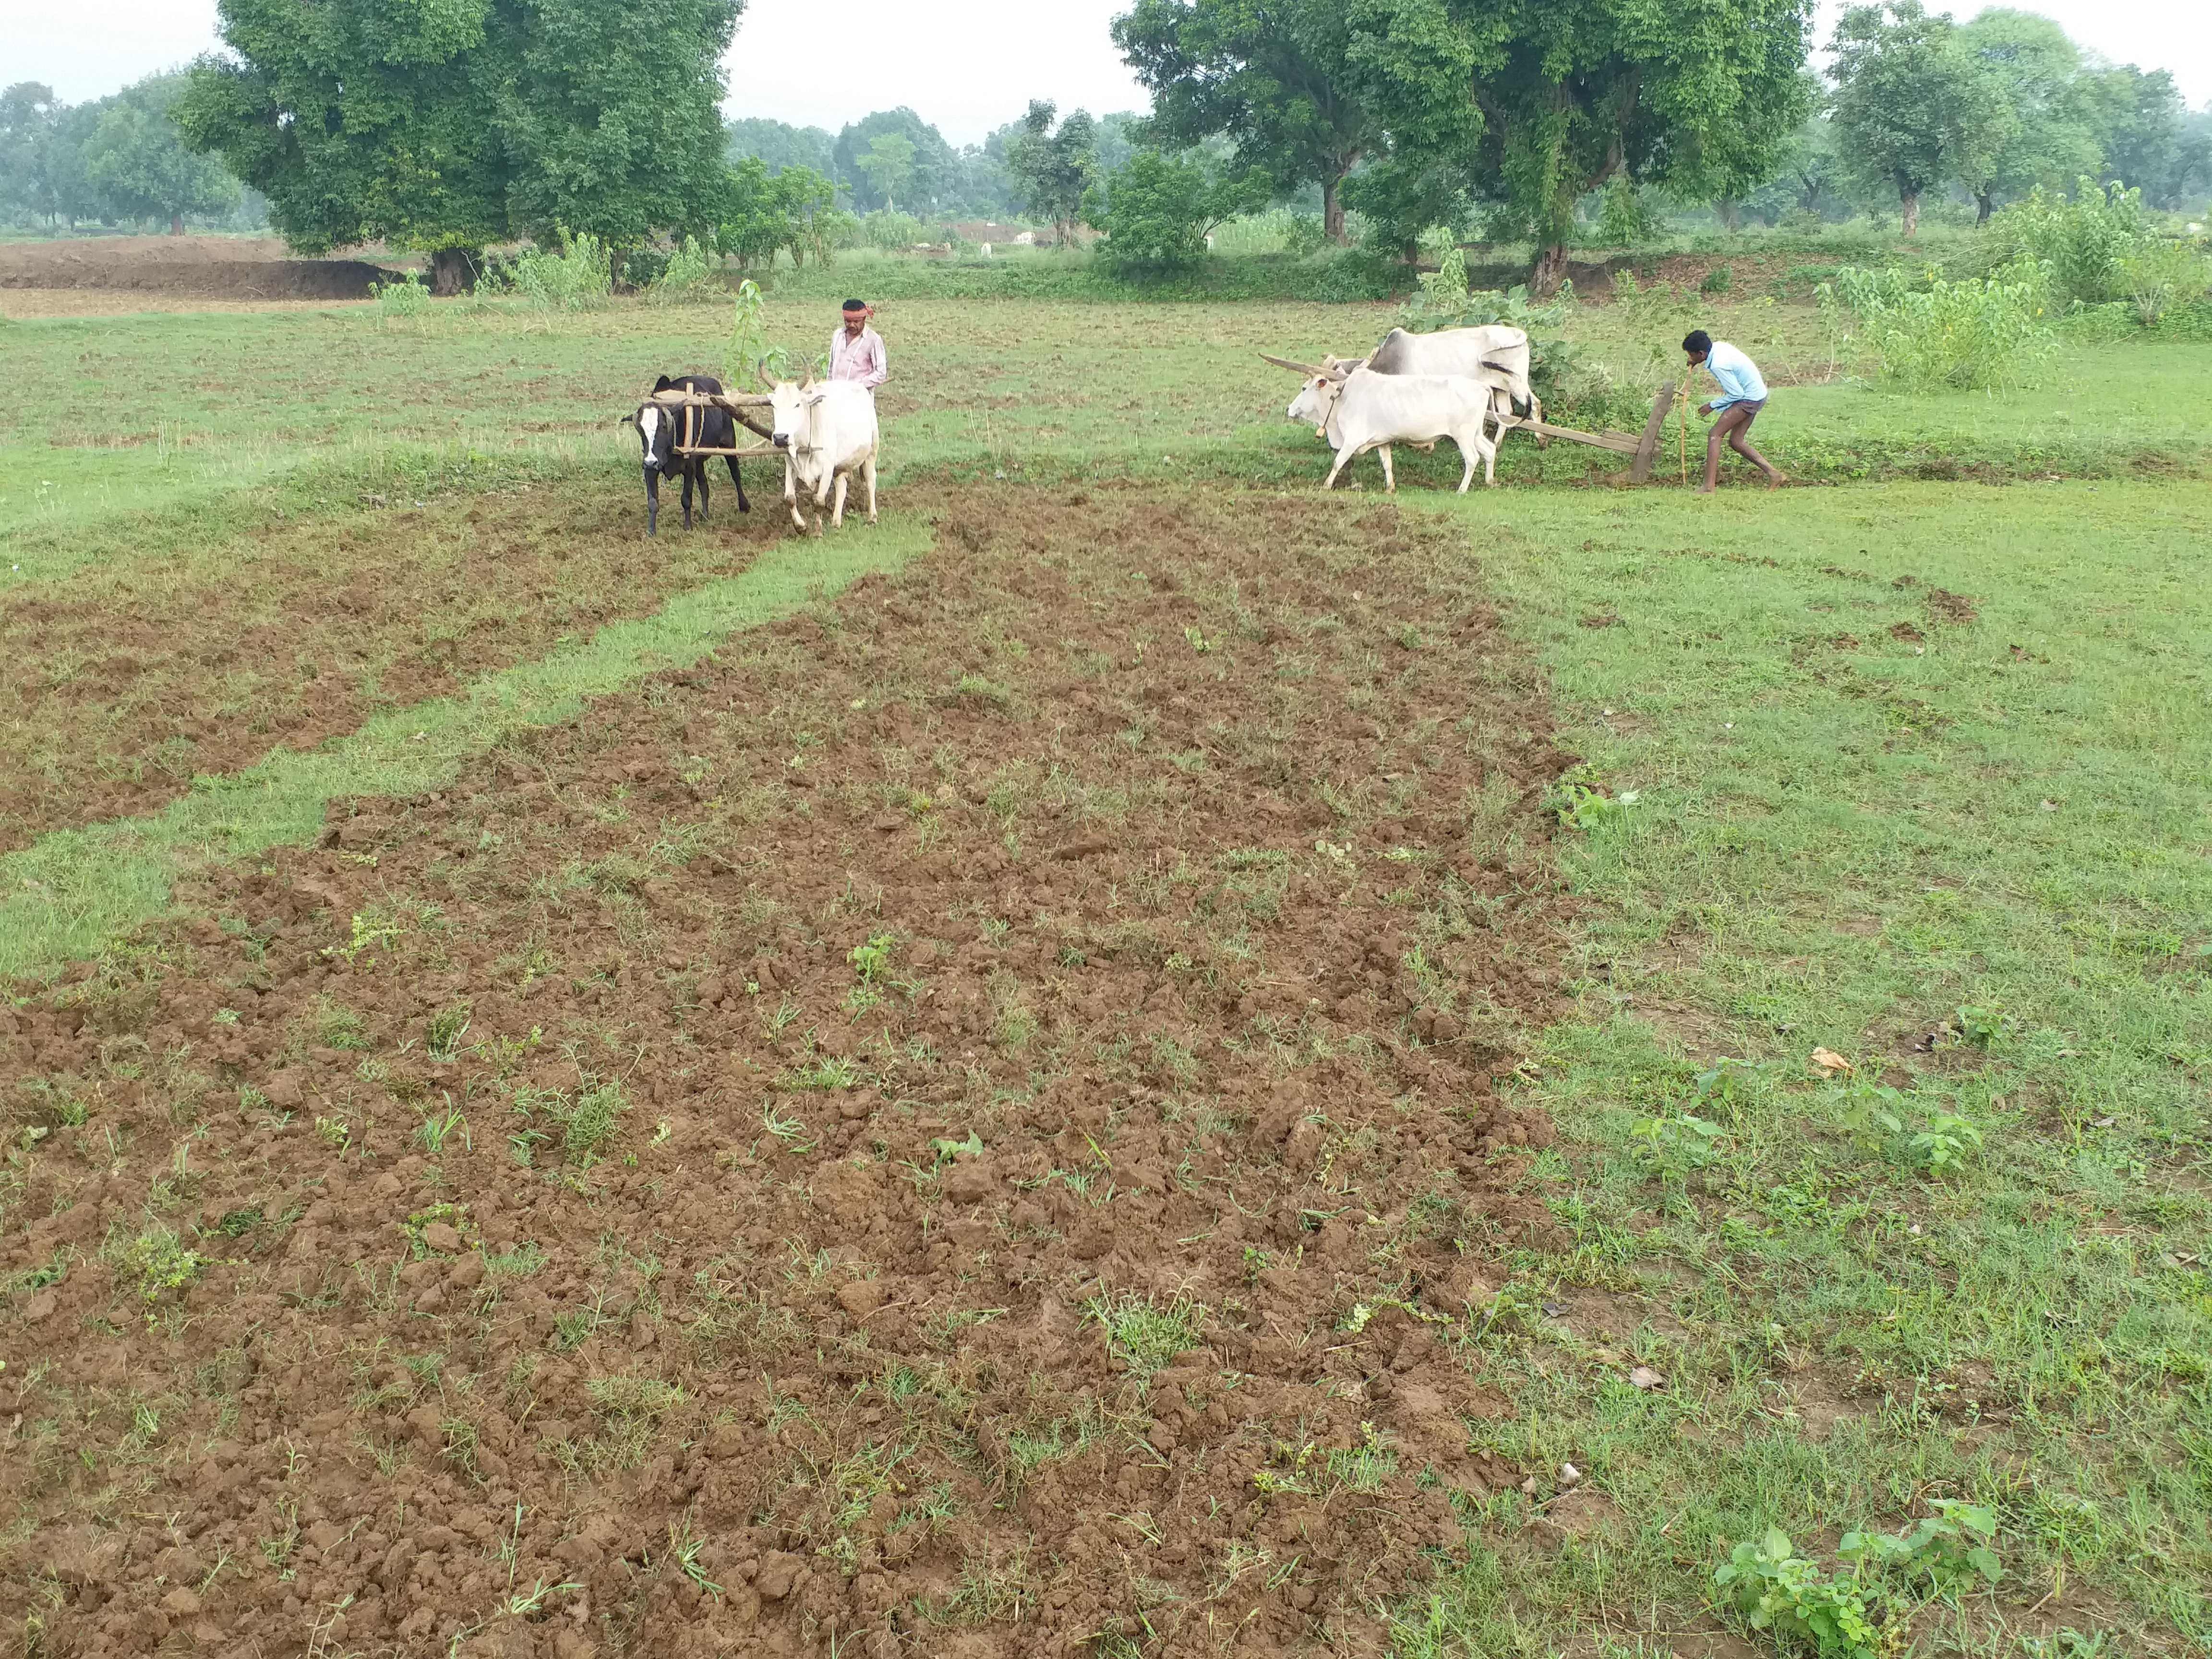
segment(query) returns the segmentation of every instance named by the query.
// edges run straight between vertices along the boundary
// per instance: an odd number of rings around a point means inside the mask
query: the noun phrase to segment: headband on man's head
[[[843,302],[842,310],[847,313],[865,312],[869,308],[866,301],[857,299],[848,299]]]

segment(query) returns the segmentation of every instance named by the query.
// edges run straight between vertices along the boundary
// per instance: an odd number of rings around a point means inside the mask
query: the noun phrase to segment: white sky
[[[1146,104],[1113,50],[1106,24],[1128,0],[750,0],[732,55],[730,112],[836,129],[873,110],[908,104],[957,143],[976,142],[1041,96],[1100,113]],[[54,0],[0,0],[0,86],[27,79],[48,82],[69,102],[101,96],[146,74],[179,64],[215,44],[216,0],[102,0],[97,4],[57,4]],[[2206,0],[2021,0],[2021,7],[2054,17],[2079,42],[2116,61],[2169,69],[2191,104],[2212,102],[2212,4]],[[1979,9],[1976,0],[1930,0],[1963,17]],[[1826,40],[1838,0],[1822,0],[1821,40]]]

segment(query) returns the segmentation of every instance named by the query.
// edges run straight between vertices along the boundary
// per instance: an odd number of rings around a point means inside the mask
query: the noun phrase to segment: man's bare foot
[[[1771,490],[1779,489],[1788,479],[1778,471],[1769,472],[1767,479],[1767,488]]]

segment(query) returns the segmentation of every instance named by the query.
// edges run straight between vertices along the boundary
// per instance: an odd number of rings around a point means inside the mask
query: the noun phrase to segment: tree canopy
[[[1322,192],[1325,231],[1332,241],[1346,240],[1342,182],[1384,139],[1382,122],[1364,93],[1351,58],[1354,40],[1351,9],[1342,0],[1138,0],[1112,24],[1115,42],[1156,101],[1145,131],[1154,141],[1187,147],[1220,134],[1233,142],[1238,167],[1265,171],[1279,194],[1316,183]]]
[[[1540,250],[1534,279],[1540,292],[1555,287],[1565,270],[1565,243],[1577,200],[1619,176],[1690,198],[1739,187],[1760,170],[1804,113],[1802,81],[1810,0],[1348,0],[1352,58],[1372,106],[1387,112],[1397,196],[1418,198],[1426,167],[1443,170],[1443,189],[1463,185],[1493,206],[1492,227],[1531,235]]]
[[[946,200],[958,170],[957,155],[934,125],[926,123],[913,110],[902,106],[893,110],[877,112],[843,127],[836,138],[832,156],[836,175],[850,191],[854,205],[865,212],[891,208],[894,200],[862,167],[862,158],[875,155],[875,141],[888,136],[899,138],[914,146],[905,177],[898,180],[911,210],[918,211],[933,210]]]
[[[1052,222],[1062,240],[1069,239],[1082,215],[1084,198],[1096,178],[1097,124],[1088,113],[1078,109],[1057,122],[1057,106],[1047,100],[1032,100],[1024,118],[1021,132],[1008,143],[1008,168],[1016,193],[1030,214]]]
[[[218,0],[224,52],[198,63],[176,118],[195,147],[221,155],[234,173],[270,198],[271,223],[300,251],[313,252],[374,239],[431,251],[441,289],[457,286],[471,251],[519,234],[545,240],[585,232],[623,246],[659,232],[711,228],[723,186],[720,61],[733,33],[743,0],[652,0],[618,9],[593,0],[329,0],[308,8],[291,0]]]
[[[835,176],[835,137],[821,127],[795,127],[783,122],[763,118],[733,119],[727,124],[726,154],[733,164],[748,157],[758,158],[772,175],[793,166],[806,167],[820,175]]]
[[[1975,52],[1947,15],[1930,16],[1917,0],[1887,0],[1849,8],[1839,21],[1833,38],[1835,94],[1832,117],[1844,161],[1865,182],[1893,185],[1900,205],[1905,235],[1917,234],[1923,193],[1949,180],[1990,178],[2021,125],[1990,65]]]
[[[241,193],[238,181],[217,161],[186,149],[171,114],[185,88],[185,76],[151,76],[111,101],[86,139],[86,177],[117,217],[167,221],[172,234],[182,234],[186,214],[225,214],[238,206]]]

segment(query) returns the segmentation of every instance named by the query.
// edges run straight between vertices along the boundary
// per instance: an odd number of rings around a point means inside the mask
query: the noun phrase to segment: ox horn
[[[1328,372],[1319,366],[1304,363],[1261,352],[1261,360],[1272,365],[1292,371],[1307,377],[1323,375]]]

